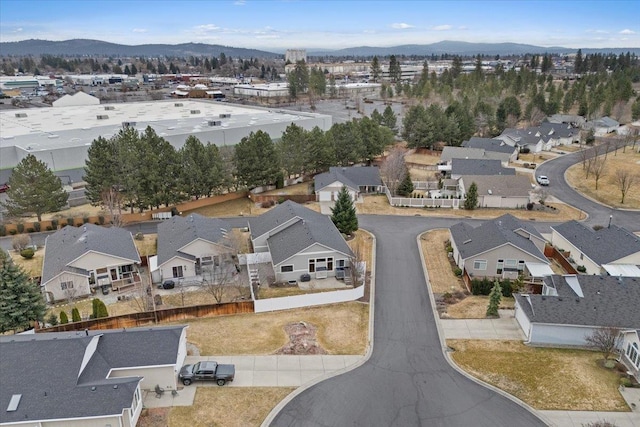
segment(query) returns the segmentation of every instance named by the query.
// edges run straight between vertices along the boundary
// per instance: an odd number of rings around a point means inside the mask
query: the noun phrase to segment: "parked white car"
[[[549,181],[548,177],[544,175],[539,175],[541,176],[537,176],[537,181],[539,185],[544,186],[548,186],[550,182]]]

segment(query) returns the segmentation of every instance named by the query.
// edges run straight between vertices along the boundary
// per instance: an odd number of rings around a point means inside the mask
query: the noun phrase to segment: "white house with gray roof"
[[[512,162],[518,159],[519,148],[512,144],[510,145],[503,140],[495,138],[490,138],[472,137],[468,140],[462,142],[461,146],[467,148],[474,148],[483,149],[487,151],[508,154]]]
[[[372,193],[379,193],[383,191],[383,185],[378,167],[353,166],[351,167],[331,167],[329,172],[319,174],[314,177],[314,184],[316,200],[321,202],[337,200],[337,197],[343,186],[346,187],[352,200],[356,202],[361,194]]]
[[[608,276],[568,275],[554,275],[545,278],[541,295],[523,294],[515,294],[515,316],[526,337],[527,344],[543,345],[586,346],[585,337],[591,335],[597,328],[612,327],[623,329],[640,329],[640,311],[637,306],[640,299],[640,279]]]
[[[177,375],[186,358],[186,326],[167,326],[167,327],[52,333],[40,333],[25,335],[0,336],[0,425],[4,427],[32,426],[51,427],[98,427],[111,426],[132,427],[136,425],[143,407],[142,400],[142,389],[153,389],[157,385],[167,390],[176,390]]]
[[[206,217],[198,214],[191,214],[186,217],[174,216],[158,225],[158,251],[157,258],[151,261],[152,269],[158,277],[159,281],[170,279],[183,279],[190,280],[202,277],[204,272],[223,272],[234,253],[234,249],[228,234],[231,230],[230,225],[224,220]]]
[[[612,224],[607,227],[597,230],[573,220],[551,227],[551,243],[558,249],[569,252],[568,256],[578,265],[586,267],[585,274],[605,274],[606,266],[613,265],[622,266],[626,265],[640,267],[640,238],[624,228]]]
[[[258,217],[249,219],[249,225],[254,252],[269,252],[276,279],[278,281],[298,280],[302,274],[308,274],[313,278],[319,278],[323,275],[328,276],[335,276],[336,268],[348,266],[354,255],[344,239],[329,217],[304,207],[292,201],[286,201]]]
[[[506,214],[493,220],[486,222],[475,228],[464,222],[457,223],[450,228],[450,240],[453,250],[453,257],[457,266],[473,278],[505,278],[516,279],[524,270],[526,262],[550,264],[544,254],[545,240],[534,227],[521,221],[509,214]]]
[[[640,329],[633,329],[631,330],[626,330],[622,332],[623,340],[619,359],[629,370],[630,373],[635,376],[636,380],[640,381]]]
[[[131,233],[124,229],[114,227],[108,228],[87,223],[79,227],[67,226],[46,238],[41,284],[43,292],[49,302],[86,296],[99,287],[118,289],[139,283],[140,279],[137,267],[141,261]]]
[[[483,148],[457,147],[451,146],[445,146],[440,156],[440,160],[448,165],[451,165],[452,159],[480,159],[478,160],[495,159],[500,160],[503,166],[507,167],[511,159],[512,155],[508,153],[490,151]]]
[[[515,176],[516,172],[514,168],[504,168],[500,160],[494,159],[464,159],[454,158],[451,162],[451,179],[458,179],[464,175],[485,175],[508,176]]]
[[[532,185],[529,177],[520,175],[471,175],[465,174],[459,178],[460,194],[465,195],[473,183],[477,185],[478,203],[478,207],[493,208],[521,208],[526,206],[530,202],[531,198]]]

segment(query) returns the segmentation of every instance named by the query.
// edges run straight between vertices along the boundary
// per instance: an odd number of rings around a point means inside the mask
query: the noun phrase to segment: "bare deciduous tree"
[[[614,105],[612,109],[612,115],[615,120],[619,122],[624,114],[625,109],[627,102],[623,101],[617,101]]]
[[[599,156],[593,158],[591,164],[591,170],[594,176],[595,184],[595,190],[598,190],[598,183],[604,172],[606,164],[606,157]]]
[[[619,328],[611,327],[604,327],[594,330],[592,334],[586,336],[585,340],[589,347],[601,352],[606,360],[619,348],[622,342],[621,330]]]
[[[121,227],[123,223],[121,215],[122,215],[122,198],[118,190],[112,187],[102,193],[102,203],[105,208],[109,211],[111,218],[111,222],[114,227]]]
[[[630,189],[636,182],[640,180],[638,175],[632,174],[630,171],[622,169],[618,169],[615,176],[615,180],[621,193],[621,203],[624,204],[625,197]]]
[[[21,251],[31,244],[31,239],[29,235],[25,234],[17,234],[19,235],[15,235],[12,239],[12,245],[13,249],[17,252]]]
[[[537,107],[533,107],[531,111],[529,119],[530,125],[531,126],[539,126],[546,115],[542,110]]]
[[[404,157],[406,153],[405,149],[399,146],[395,146],[389,153],[388,155],[381,165],[381,174],[391,194],[395,195],[398,187],[406,175],[407,171],[407,167],[405,163]]]

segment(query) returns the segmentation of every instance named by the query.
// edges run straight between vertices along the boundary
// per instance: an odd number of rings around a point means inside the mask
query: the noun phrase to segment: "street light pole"
[[[612,215],[609,216],[609,220],[608,227],[606,228],[610,228],[612,220]]]

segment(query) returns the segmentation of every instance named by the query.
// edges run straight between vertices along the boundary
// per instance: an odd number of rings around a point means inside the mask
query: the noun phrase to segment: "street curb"
[[[420,243],[422,236],[429,232],[438,229],[434,229],[425,232],[418,235],[416,239],[429,296],[441,346],[441,350],[448,364],[458,372],[472,381],[493,391],[509,399],[523,408],[527,410],[547,425],[551,426],[549,420],[529,405],[512,395],[494,386],[472,376],[458,366],[452,359],[450,353],[446,350],[448,349],[438,314],[434,296],[431,287],[423,251]]]
[[[353,370],[361,366],[368,361],[371,356],[373,348],[374,330],[375,284],[375,260],[377,252],[376,247],[376,237],[368,231],[361,229],[373,238],[373,243],[372,251],[373,253],[372,260],[370,284],[369,318],[368,345],[364,356],[359,361],[354,364],[339,370],[326,374],[307,383],[297,388],[277,404],[270,412],[261,424],[261,427],[269,427],[270,425],[283,408],[297,396],[313,386],[325,380],[345,373]]]

